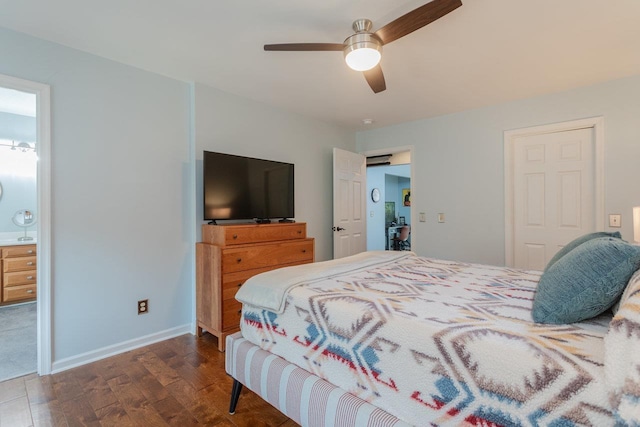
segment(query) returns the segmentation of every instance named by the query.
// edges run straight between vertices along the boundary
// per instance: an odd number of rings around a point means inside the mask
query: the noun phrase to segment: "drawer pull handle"
[[[29,254],[33,254],[33,250],[28,250],[27,253]]]
[[[241,287],[243,284],[243,282],[241,282],[236,286]]]
[[[238,314],[241,314],[242,310],[238,310]]]
[[[30,261],[29,263],[28,261],[26,265],[28,266],[32,266],[33,264],[34,263]]]
[[[34,277],[32,276],[27,276],[26,279],[29,280],[33,280]]]
[[[242,258],[237,258],[237,263],[240,263],[242,260]]]
[[[304,249],[303,248],[302,253],[306,253],[306,249]]]
[[[302,231],[300,230],[297,231],[298,234],[302,234]]]
[[[233,236],[233,239],[237,239],[238,237],[237,233],[236,235],[235,233]]]
[[[30,289],[26,291],[28,294],[32,294],[34,291],[31,289]]]

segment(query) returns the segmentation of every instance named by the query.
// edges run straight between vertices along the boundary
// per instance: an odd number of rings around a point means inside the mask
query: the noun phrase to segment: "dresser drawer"
[[[225,241],[227,245],[232,245],[264,242],[306,238],[306,227],[304,223],[298,224],[275,224],[259,227],[235,228],[229,228],[225,229]]]
[[[308,260],[304,260],[284,265],[273,266],[249,270],[230,273],[223,275],[222,280],[222,300],[235,299],[235,295],[246,280],[258,274],[279,268],[289,266],[304,264],[312,262],[312,259]]]
[[[240,321],[241,315],[242,304],[235,299],[226,301],[223,304],[222,329],[227,330],[233,328],[238,329]]]
[[[27,270],[32,270],[36,268],[36,256],[29,256],[31,257],[8,258],[3,261],[3,272],[11,272]]]
[[[36,256],[36,245],[25,245],[23,246],[10,246],[2,248],[2,258],[20,257],[31,256],[31,255]]]
[[[37,294],[36,285],[35,283],[31,284],[9,287],[5,287],[3,290],[3,302],[10,302],[23,300],[36,298]]]
[[[3,276],[3,286],[4,288],[21,285],[31,284],[35,284],[37,281],[36,270],[30,270],[28,271],[24,271],[4,273]]]
[[[299,241],[292,241],[270,244],[263,244],[240,248],[232,248],[223,250],[222,255],[222,268],[223,274],[239,271],[275,266],[283,264],[290,264],[303,261],[313,261],[313,239],[303,239]]]
[[[214,244],[221,246],[228,246],[258,243],[306,238],[306,223],[284,223],[282,224],[267,224],[259,225],[255,224],[247,225],[213,226],[207,225],[203,225],[202,234],[203,242]]]
[[[247,279],[263,272],[269,271],[273,269],[273,267],[264,267],[266,268],[248,270],[224,274],[222,278],[222,301],[234,299],[237,292]]]

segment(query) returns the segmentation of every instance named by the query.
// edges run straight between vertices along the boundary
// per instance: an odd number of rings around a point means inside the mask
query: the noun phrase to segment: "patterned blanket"
[[[621,299],[619,310],[611,322],[609,331],[605,339],[605,369],[607,385],[609,389],[610,404],[617,409],[616,414],[621,425],[640,426],[640,270],[631,279]]]
[[[590,321],[569,325],[545,325],[531,323],[532,299],[540,273],[490,266],[460,263],[410,256],[390,265],[321,280],[291,289],[287,297],[285,310],[281,314],[244,304],[241,331],[246,339],[357,396],[414,425],[523,426],[533,425],[570,426],[578,425],[611,426],[617,424],[605,385],[603,342],[611,317],[604,315]]]

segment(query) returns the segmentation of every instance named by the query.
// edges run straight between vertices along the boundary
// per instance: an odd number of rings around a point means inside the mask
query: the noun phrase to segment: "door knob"
[[[347,229],[337,226],[339,227],[334,227],[332,228],[334,232],[335,231],[344,231]]]

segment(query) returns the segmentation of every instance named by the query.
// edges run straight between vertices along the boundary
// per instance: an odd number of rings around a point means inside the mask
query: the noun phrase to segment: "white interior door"
[[[596,217],[595,194],[596,188],[594,155],[595,149],[593,128],[587,128],[525,136],[515,139],[513,148],[514,178],[514,267],[527,269],[542,270],[557,251],[570,241],[596,229]]]
[[[334,148],[333,153],[333,213],[334,259],[340,258],[366,251],[366,157],[360,154]]]

